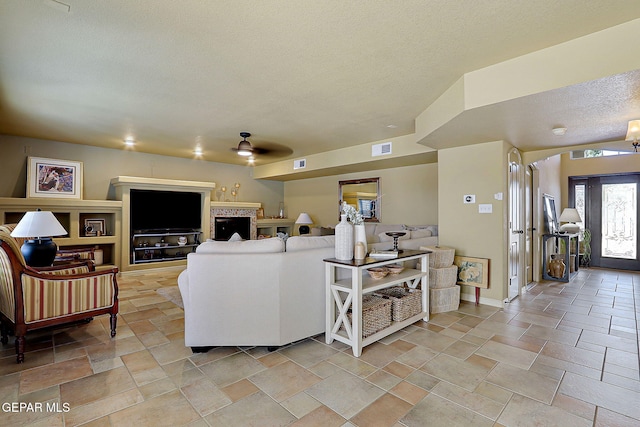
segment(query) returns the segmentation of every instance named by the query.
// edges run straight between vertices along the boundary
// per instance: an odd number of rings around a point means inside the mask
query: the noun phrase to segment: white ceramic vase
[[[342,214],[340,223],[335,226],[335,258],[339,260],[349,260],[353,259],[354,251],[354,244],[353,235],[354,237],[353,227],[347,220],[347,216]]]
[[[365,257],[368,251],[367,248],[367,243],[365,226],[364,224],[354,225],[354,246],[358,244],[358,243],[362,243],[363,244]]]

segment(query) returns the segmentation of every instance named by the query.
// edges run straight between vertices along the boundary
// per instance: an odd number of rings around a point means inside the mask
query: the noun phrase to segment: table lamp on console
[[[300,213],[300,214],[295,222],[296,224],[300,224],[299,231],[299,235],[309,234],[310,230],[309,225],[314,223],[310,217],[307,213],[303,212],[304,213]]]
[[[21,247],[21,251],[26,261],[27,265],[34,267],[43,267],[52,265],[56,255],[57,246],[51,237],[69,234],[50,211],[42,211],[39,209],[36,211],[27,212],[20,221],[11,233],[11,237],[28,238]]]
[[[563,222],[566,223],[560,226],[560,233],[565,233],[574,234],[580,232],[580,226],[575,223],[582,222],[582,220],[576,208],[565,208],[559,218],[559,222]]]

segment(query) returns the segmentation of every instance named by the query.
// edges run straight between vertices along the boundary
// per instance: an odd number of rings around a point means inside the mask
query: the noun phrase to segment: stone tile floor
[[[570,283],[544,282],[529,288],[527,293],[502,309],[462,302],[459,311],[434,315],[429,323],[419,322],[365,349],[360,358],[354,358],[349,348],[337,342],[326,346],[322,335],[270,352],[264,347],[220,347],[203,354],[194,354],[183,345],[184,311],[155,292],[160,287],[175,286],[178,270],[120,276],[120,312],[117,338],[109,339],[107,315],[86,324],[28,335],[25,363],[17,366],[11,342],[0,350],[0,425],[61,426],[65,425],[110,426],[223,426],[278,426],[282,425],[331,426],[640,426],[640,387],[638,345],[640,302],[640,273],[593,269],[583,269]],[[11,403],[24,402],[31,411],[11,412]]]

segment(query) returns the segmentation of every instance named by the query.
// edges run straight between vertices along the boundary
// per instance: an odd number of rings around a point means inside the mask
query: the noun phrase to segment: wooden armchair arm
[[[95,271],[95,265],[93,261],[89,260],[79,260],[74,262],[57,265],[55,265],[48,267],[28,267],[28,269],[38,273],[61,274],[76,274],[80,272],[88,272]]]

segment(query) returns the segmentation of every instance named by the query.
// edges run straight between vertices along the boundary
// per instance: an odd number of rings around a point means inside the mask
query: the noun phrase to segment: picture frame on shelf
[[[27,180],[27,189],[26,194],[28,198],[53,198],[82,199],[83,167],[83,163],[78,161],[63,160],[35,157],[28,157]]]
[[[454,264],[458,267],[457,280],[457,284],[472,286],[479,288],[489,288],[489,259],[463,256],[454,256]]]
[[[85,219],[84,224],[84,236],[101,236],[106,234],[105,223],[105,219],[100,219],[93,218],[89,219]]]
[[[257,219],[264,219],[264,209],[262,208],[258,208],[256,212],[256,215]]]

